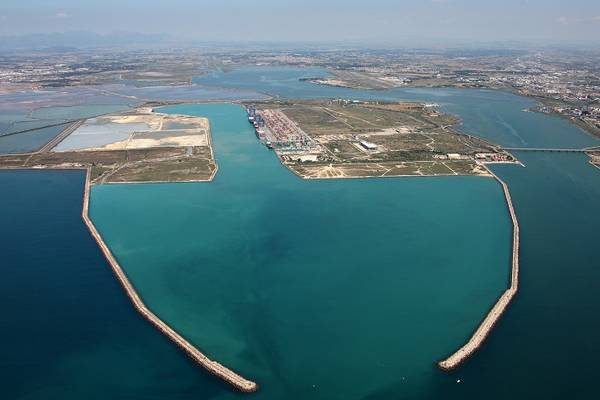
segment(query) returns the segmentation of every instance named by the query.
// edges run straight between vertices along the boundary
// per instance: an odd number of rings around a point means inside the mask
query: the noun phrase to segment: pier
[[[476,330],[467,343],[447,358],[437,363],[439,368],[445,371],[449,371],[454,369],[464,362],[478,350],[487,338],[498,321],[502,316],[510,303],[518,291],[519,279],[519,248],[520,244],[519,223],[514,208],[508,185],[503,181],[486,166],[486,170],[501,184],[506,199],[513,226],[512,264],[510,284],[509,288],[503,293]]]
[[[258,385],[254,382],[246,379],[217,362],[210,359],[152,312],[148,308],[142,300],[104,241],[98,231],[89,217],[89,204],[91,177],[91,170],[87,168],[83,202],[82,217],[92,236],[96,241],[117,278],[136,309],[143,317],[151,323],[162,333],[184,351],[191,358],[210,373],[220,378],[231,385],[239,391],[249,393],[257,391]]]

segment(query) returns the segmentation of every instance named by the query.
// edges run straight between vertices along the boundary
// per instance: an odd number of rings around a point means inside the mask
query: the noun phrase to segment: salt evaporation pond
[[[94,119],[88,121],[55,147],[53,151],[70,151],[88,148],[101,147],[113,143],[126,140],[135,132],[141,132],[150,130],[149,125],[144,123],[101,123]]]

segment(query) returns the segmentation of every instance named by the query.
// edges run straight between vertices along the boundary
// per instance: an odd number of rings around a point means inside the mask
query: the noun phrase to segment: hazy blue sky
[[[217,40],[342,41],[405,41],[413,38],[436,39],[465,39],[483,41],[519,40],[528,41],[598,40],[600,36],[600,0],[409,0],[306,0],[300,1],[278,0],[173,0],[167,1],[145,0],[0,0],[0,35],[46,32],[79,31],[83,30],[104,33],[119,31],[167,33],[199,40]]]

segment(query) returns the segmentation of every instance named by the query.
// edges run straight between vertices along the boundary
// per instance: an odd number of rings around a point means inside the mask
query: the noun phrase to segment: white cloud
[[[60,11],[62,12],[57,12],[55,15],[56,18],[67,18],[71,16],[68,13],[64,12]]]

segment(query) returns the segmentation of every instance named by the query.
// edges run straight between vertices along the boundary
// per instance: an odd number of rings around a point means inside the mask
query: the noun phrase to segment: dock
[[[258,385],[254,382],[246,379],[219,363],[210,359],[151,311],[142,300],[104,241],[98,231],[89,217],[89,205],[91,178],[91,170],[87,168],[83,202],[82,217],[93,238],[94,238],[119,281],[136,310],[162,333],[184,351],[188,356],[213,375],[223,380],[241,392],[250,393],[258,390]]]
[[[514,208],[510,192],[507,184],[502,180],[485,165],[486,170],[491,174],[493,178],[501,184],[506,200],[513,226],[512,263],[510,286],[500,297],[468,341],[468,342],[447,358],[437,363],[439,368],[445,371],[450,371],[456,368],[464,362],[479,349],[490,334],[496,324],[502,316],[518,291],[519,281],[519,268],[520,232],[518,220]]]

